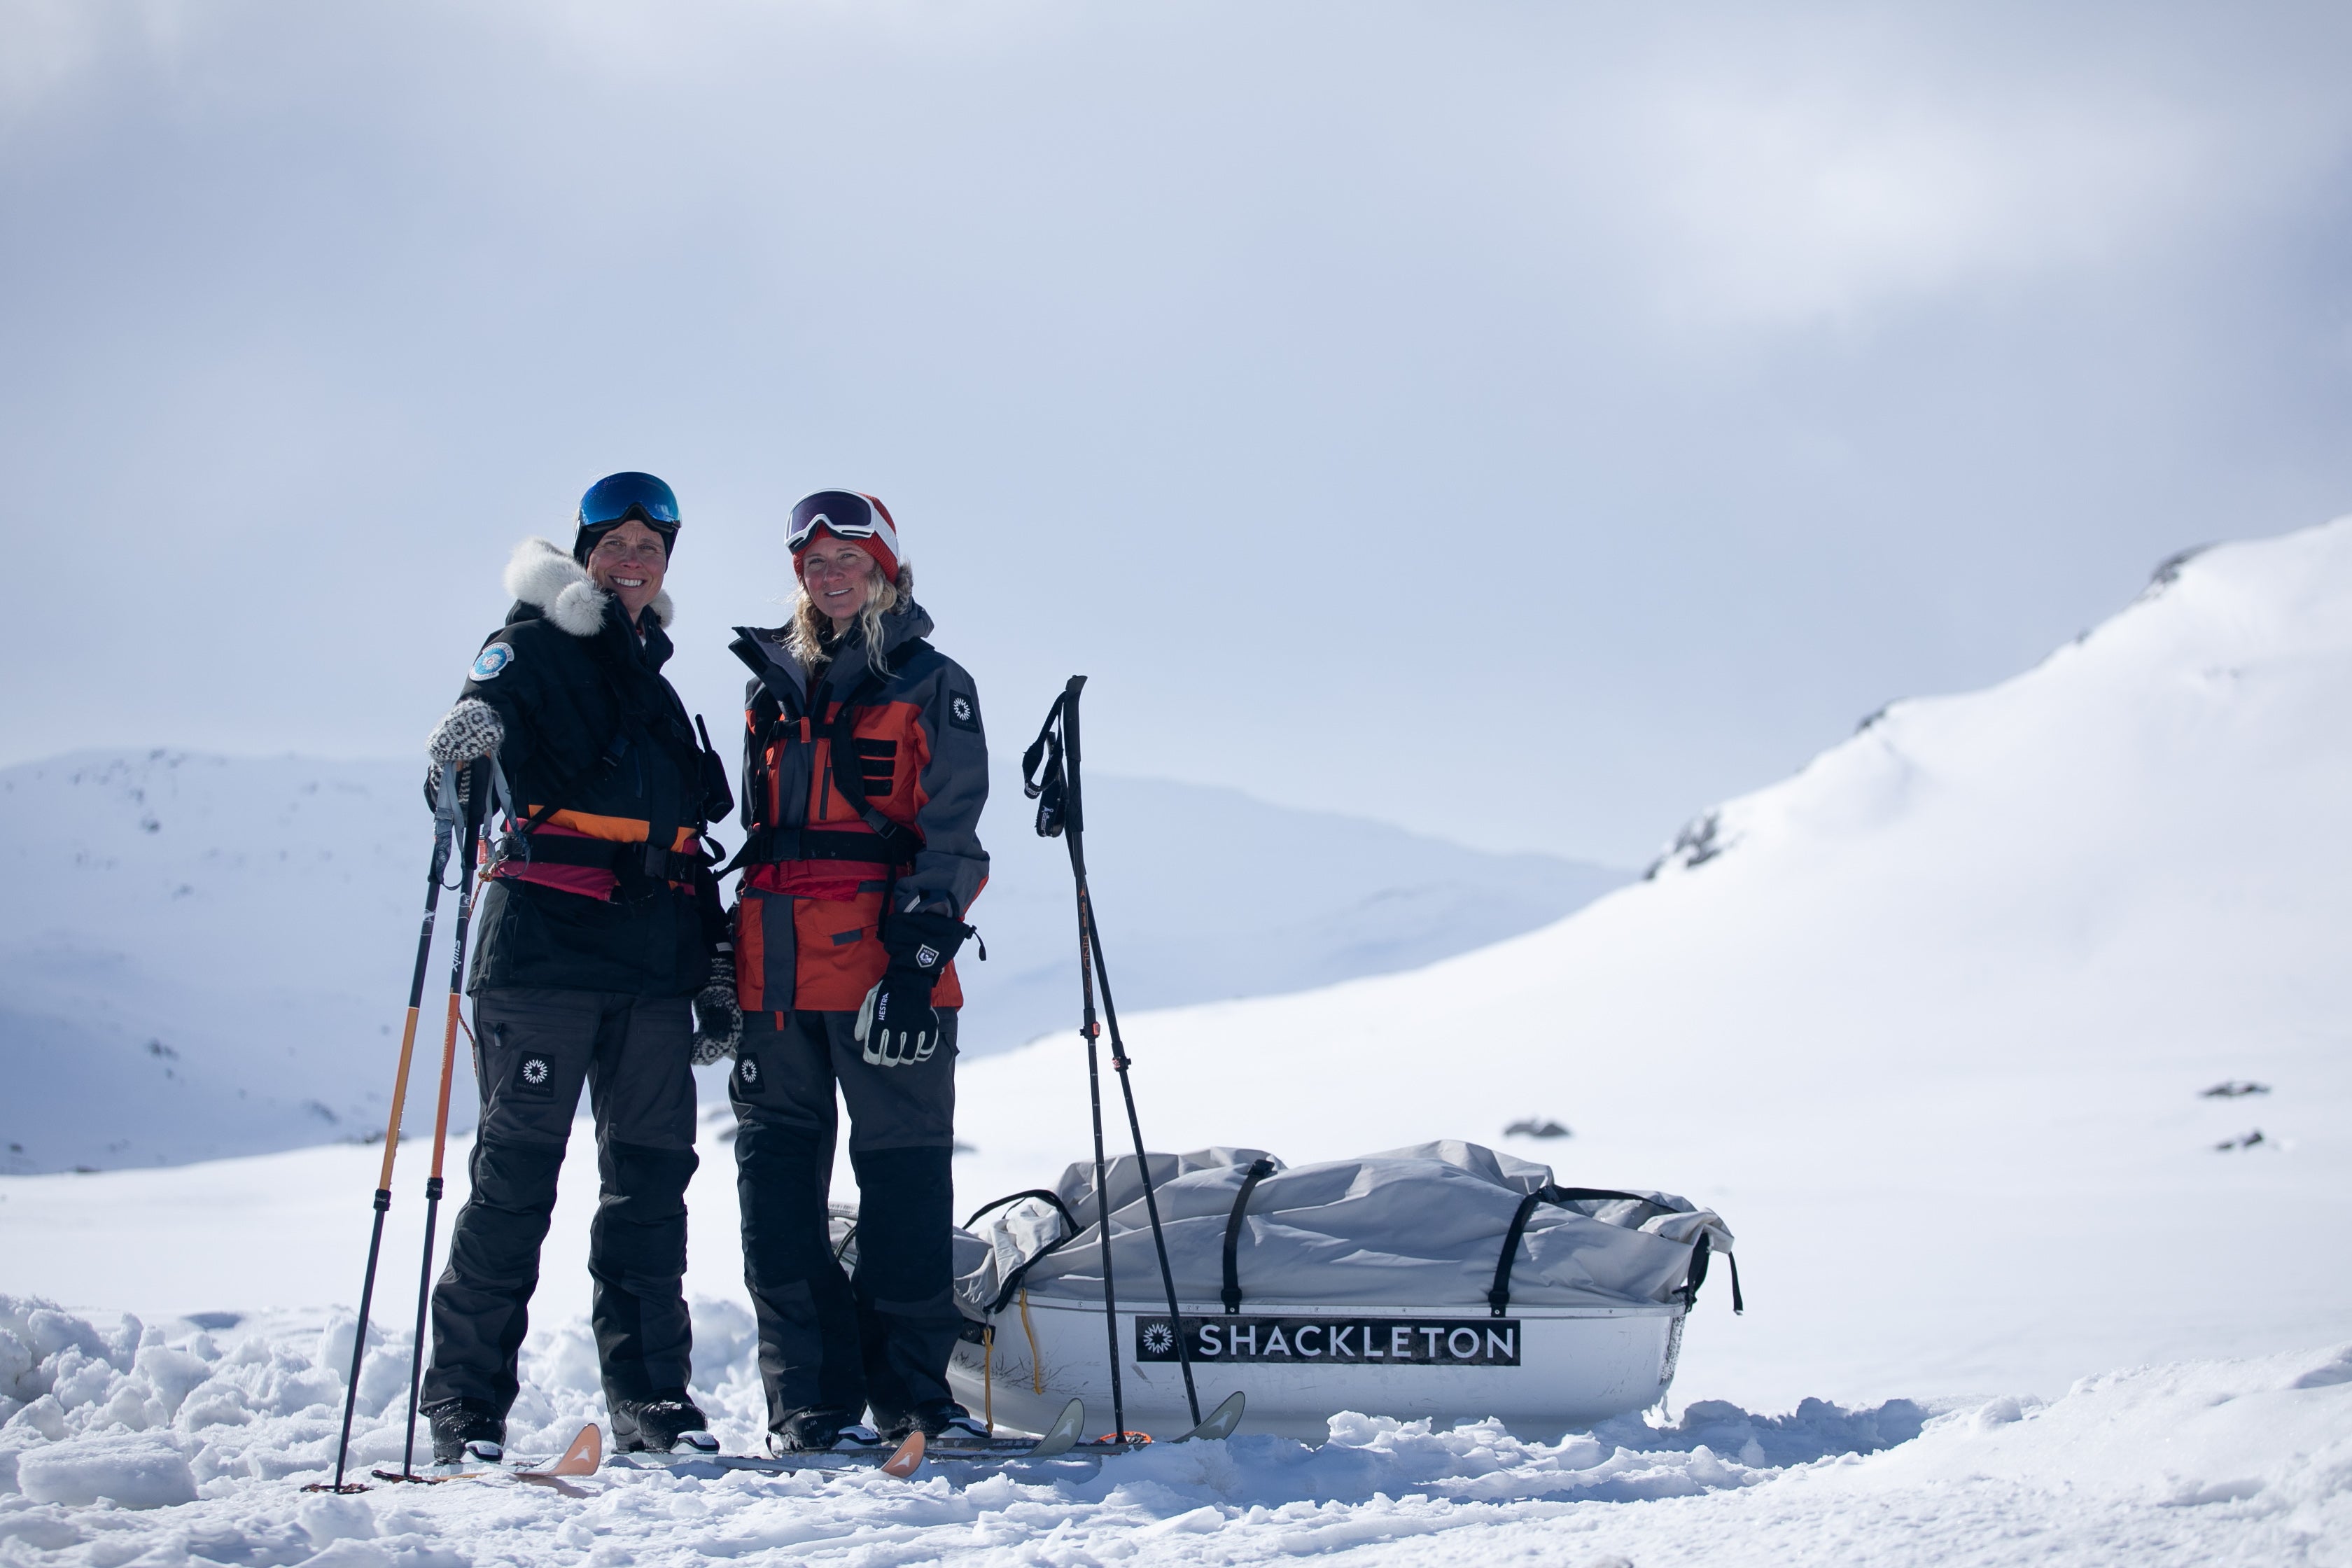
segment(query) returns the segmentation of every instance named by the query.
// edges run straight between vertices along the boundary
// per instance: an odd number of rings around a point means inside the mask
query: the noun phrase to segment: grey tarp
[[[1554,1183],[1550,1168],[1457,1140],[1277,1170],[1252,1191],[1236,1247],[1236,1276],[1246,1303],[1486,1308],[1503,1244],[1522,1198]],[[1640,1198],[1537,1205],[1515,1256],[1508,1289],[1515,1307],[1665,1303],[1686,1284],[1699,1238],[1727,1253],[1734,1239],[1718,1216],[1670,1194],[1627,1188]],[[992,1211],[957,1237],[958,1296],[967,1314],[984,1318],[1015,1279],[1034,1297],[1102,1299],[1092,1163],[1070,1164],[1054,1188],[1079,1228],[1075,1234],[1052,1205],[1034,1197]],[[1256,1150],[1221,1148],[1149,1157],[1178,1295],[1187,1304],[1217,1302],[1223,1284],[1223,1250],[1230,1213]],[[1130,1154],[1108,1164],[1113,1266],[1121,1303],[1147,1307],[1163,1298],[1136,1159]]]

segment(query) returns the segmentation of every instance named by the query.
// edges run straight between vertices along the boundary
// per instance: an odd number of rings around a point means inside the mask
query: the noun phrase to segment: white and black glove
[[[742,1037],[743,1016],[737,994],[735,969],[730,952],[722,952],[714,957],[707,981],[691,1003],[696,1021],[690,1047],[690,1059],[694,1066],[706,1066],[734,1055]]]
[[[479,698],[460,700],[438,722],[427,740],[428,756],[436,766],[449,764],[462,765],[494,753],[506,739],[503,723],[496,709]]]
[[[854,1030],[854,1038],[861,1045],[863,1059],[873,1066],[896,1067],[928,1060],[937,1048],[941,1030],[930,999],[936,982],[961,945],[969,929],[950,915],[901,913],[887,918],[880,937],[891,958],[885,975],[865,996]]]

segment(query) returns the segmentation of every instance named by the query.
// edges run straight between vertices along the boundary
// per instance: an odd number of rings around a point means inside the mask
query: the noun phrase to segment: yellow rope
[[[1020,1309],[1022,1321],[1028,1342],[1033,1368],[1033,1386],[1035,1393],[1042,1395],[1044,1392],[1042,1366],[1029,1310],[1025,1285],[1020,1291]]]

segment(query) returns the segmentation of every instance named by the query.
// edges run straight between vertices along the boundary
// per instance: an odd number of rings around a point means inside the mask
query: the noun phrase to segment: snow
[[[1785,783],[1721,806],[1655,874],[1548,928],[1422,969],[1303,994],[1125,1017],[1143,1131],[1156,1147],[1249,1146],[1302,1163],[1448,1136],[1495,1143],[1551,1164],[1569,1184],[1674,1191],[1722,1214],[1737,1236],[1750,1312],[1733,1322],[1712,1279],[1685,1342],[1679,1388],[1769,1410],[1811,1395],[1864,1405],[1909,1394],[2056,1389],[2118,1364],[2277,1353],[2352,1333],[2352,838],[2340,826],[2352,792],[2352,521],[2199,554],[2106,624],[1994,689],[1897,704]],[[1088,1139],[1084,1050],[1067,1035],[968,1067],[960,1076],[960,1194],[976,1202],[1047,1181]],[[1498,1137],[1510,1123],[1546,1116],[1574,1129],[1566,1141]],[[2265,1094],[2205,1096],[2229,1080],[2272,1086]]]
[[[241,759],[161,751],[84,753],[0,771],[0,860],[16,895],[0,905],[0,1171],[22,1173],[181,1163],[382,1134],[432,834],[417,762]],[[1144,1006],[1272,993],[1419,964],[1549,922],[1627,879],[1624,874],[1543,856],[1484,854],[1361,820],[1272,806],[1229,790],[1106,777],[1090,791],[1098,816],[1130,830],[1106,836],[1097,857],[1113,907],[1139,914],[1113,956],[1121,994]],[[992,959],[962,964],[970,997],[967,1055],[1011,1047],[1052,1026],[1068,1008],[1074,918],[1065,847],[1030,835],[1018,784],[1005,777],[988,821],[995,871],[977,914]],[[1278,854],[1301,875],[1295,896],[1235,912],[1230,890]],[[1156,852],[1134,826],[1144,822],[1188,845],[1182,857]],[[442,983],[455,899],[446,899],[430,981]],[[414,1091],[408,1115],[430,1114],[428,1089]],[[471,1124],[470,1094],[461,1089],[459,1126]]]
[[[2199,555],[2106,625],[1991,691],[1897,704],[1789,781],[1704,815],[1649,879],[1550,926],[1421,968],[1290,994],[1125,1016],[1142,1122],[1155,1148],[1255,1144],[1301,1163],[1557,1119],[1572,1137],[1501,1139],[1577,1184],[1669,1188],[1723,1213],[1737,1234],[1750,1311],[1735,1321],[1718,1275],[1689,1327],[1671,1409],[1544,1446],[1478,1424],[1440,1433],[1344,1412],[1318,1447],[1260,1435],[978,1479],[600,1473],[577,1499],[504,1481],[309,1498],[295,1489],[330,1460],[354,1289],[375,1156],[348,1144],[168,1170],[0,1178],[0,1289],[68,1302],[2,1311],[0,1563],[574,1568],[706,1559],[1247,1563],[1307,1555],[1368,1563],[2352,1563],[2352,1053],[2341,956],[2352,930],[2352,521]],[[1087,1144],[1084,1051],[1064,1034],[961,1068],[960,1205],[1046,1182]],[[759,1418],[722,1110],[707,1081],[702,1172],[691,1190],[698,1388],[730,1447],[751,1447]],[[583,1311],[590,1161],[574,1160],[551,1234],[514,1439],[547,1454],[602,1409]],[[396,1458],[415,1285],[421,1150],[404,1150],[356,1438],[363,1463]],[[1103,918],[1116,973],[1125,948],[1107,871]],[[198,1498],[173,1504],[177,1455]]]
[[[1853,1412],[1812,1403],[1789,1417],[1759,1417],[1721,1403],[1692,1406],[1673,1425],[1625,1418],[1552,1445],[1519,1442],[1489,1422],[1444,1431],[1343,1412],[1321,1445],[1249,1436],[1092,1461],[1036,1461],[982,1478],[930,1472],[899,1483],[868,1469],[835,1477],[605,1469],[560,1493],[501,1479],[335,1497],[299,1491],[331,1469],[341,1385],[325,1361],[349,1350],[349,1318],[319,1325],[292,1315],[225,1335],[183,1323],[117,1327],[110,1377],[79,1395],[49,1437],[23,1411],[1,1431],[0,1563],[79,1564],[231,1563],[315,1568],[449,1568],[488,1563],[590,1568],[703,1561],[1249,1563],[1308,1556],[1361,1563],[1483,1563],[1519,1557],[1575,1563],[2144,1563],[2150,1561],[2342,1563],[2352,1560],[2352,1345],[2293,1355],[2138,1369],[2086,1380],[2050,1403],[2017,1397]],[[579,1322],[531,1336],[511,1437],[518,1452],[550,1454],[602,1411],[592,1348]],[[370,1352],[355,1424],[354,1465],[399,1464],[409,1345],[395,1333]],[[697,1393],[730,1450],[754,1442],[761,1413],[749,1336],[719,1334],[728,1354],[698,1364]],[[24,1327],[28,1304],[7,1300],[0,1320]],[[91,1324],[78,1321],[63,1337],[106,1342]]]

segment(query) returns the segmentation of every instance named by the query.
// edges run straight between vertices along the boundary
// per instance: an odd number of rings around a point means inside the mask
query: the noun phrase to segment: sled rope
[[[1033,1371],[1033,1390],[1041,1396],[1044,1390],[1042,1365],[1029,1310],[1027,1292],[1024,1285],[1019,1293],[1020,1316],[1027,1339]]]
[[[993,1326],[989,1325],[982,1328],[983,1366],[983,1418],[990,1438],[994,1437],[994,1425],[992,1415],[992,1386]]]

